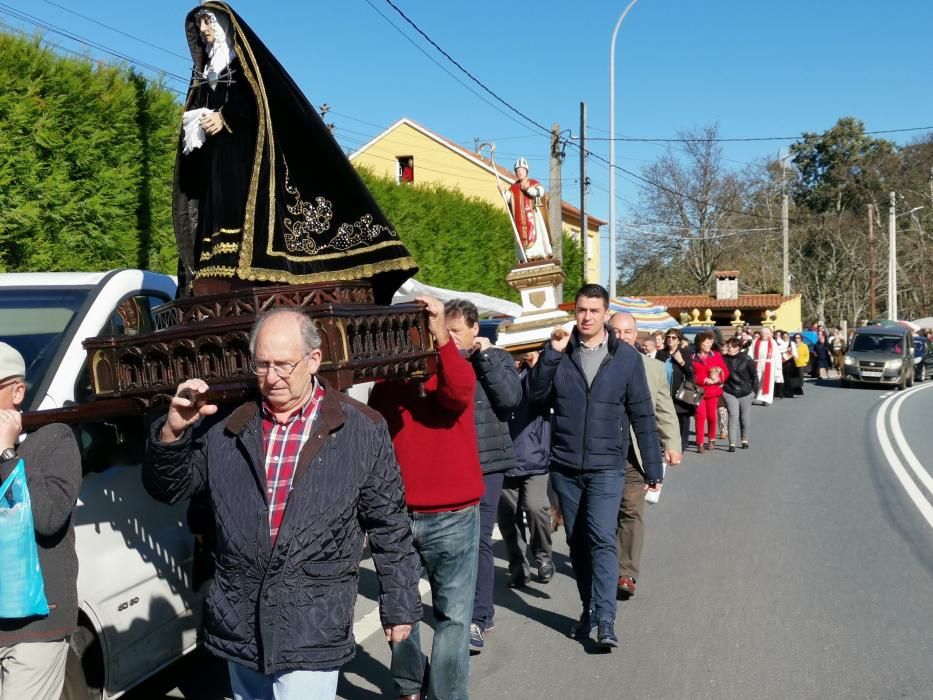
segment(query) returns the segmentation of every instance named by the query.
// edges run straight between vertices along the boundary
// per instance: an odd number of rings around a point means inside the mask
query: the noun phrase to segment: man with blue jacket
[[[614,628],[618,566],[616,531],[631,430],[639,442],[648,488],[656,490],[662,479],[662,456],[651,396],[642,359],[634,348],[619,341],[606,327],[609,297],[606,289],[591,283],[578,290],[575,303],[576,326],[570,334],[556,328],[532,374],[532,400],[548,400],[553,408],[551,459],[551,480],[563,513],[572,563],[583,608],[580,618],[571,631],[572,638],[586,640],[595,626],[598,646],[608,649],[619,646]]]

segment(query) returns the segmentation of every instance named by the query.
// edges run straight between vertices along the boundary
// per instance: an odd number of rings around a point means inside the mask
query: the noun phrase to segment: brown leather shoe
[[[634,596],[636,588],[636,584],[633,578],[629,576],[622,576],[618,578],[617,595],[620,599],[625,600]]]
[[[704,448],[703,444],[698,444],[697,446],[697,450],[698,454],[703,454],[704,450]]]

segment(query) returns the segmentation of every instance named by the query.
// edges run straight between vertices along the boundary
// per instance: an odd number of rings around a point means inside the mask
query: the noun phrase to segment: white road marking
[[[353,625],[353,632],[355,639],[358,644],[372,635],[383,630],[380,617],[379,606],[375,608]],[[423,600],[430,590],[429,582],[422,578],[419,583],[419,594]]]
[[[891,410],[891,429],[896,444],[899,448],[902,455],[912,470],[931,496],[933,496],[933,479],[920,462],[910,447],[907,440],[902,431],[899,422],[899,413],[902,405],[909,396],[908,394],[893,402]]]
[[[876,430],[883,454],[892,470],[910,498],[931,527],[933,527],[933,506],[911,477],[897,453],[888,435],[886,419],[890,405],[896,401],[901,402],[912,394],[933,386],[933,384],[919,387],[901,393],[898,397],[886,399],[879,408],[876,418]],[[906,447],[905,456],[910,463],[910,457],[907,457],[908,452],[928,480],[925,480],[917,473],[924,485],[928,485],[929,475],[916,460],[915,456],[910,452],[899,426],[895,424],[898,445]]]
[[[353,633],[357,644],[378,632],[383,632],[378,605],[377,607],[368,613],[353,625]],[[423,602],[430,591],[430,586],[427,580],[421,579],[419,583],[419,594]],[[497,525],[495,524],[492,535],[492,541],[495,542],[502,539],[501,534]]]

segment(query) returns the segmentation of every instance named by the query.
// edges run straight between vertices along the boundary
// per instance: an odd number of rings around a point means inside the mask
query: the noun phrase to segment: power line
[[[769,229],[725,230],[715,235],[679,236],[664,232],[639,229],[627,224],[622,223],[622,228],[633,230],[640,235],[647,235],[670,240],[697,241],[706,241],[715,240],[753,233],[781,232],[781,228],[777,227]]]
[[[1,27],[26,38],[38,40],[41,45],[50,50],[58,50],[72,55],[86,61],[92,60],[87,54],[78,51],[27,32],[21,28],[10,25],[4,22],[0,22]],[[162,85],[162,89],[184,96],[185,92],[172,87],[168,85]]]
[[[748,137],[737,137],[733,138],[721,137],[714,138],[692,137],[641,138],[637,137],[617,137],[613,139],[606,137],[589,137],[589,140],[596,141],[638,142],[649,143],[683,143],[706,142],[713,143],[736,142],[796,141],[806,135],[802,133],[792,136]],[[924,126],[920,127],[913,127],[881,130],[863,131],[864,135],[875,135],[933,130],[933,126]],[[821,132],[821,136],[829,132]]]
[[[0,9],[14,18],[50,32],[59,35],[137,66],[154,73],[159,73],[173,79],[186,84],[189,82],[189,78],[171,72],[113,49],[107,46],[86,38],[29,14],[18,10],[4,3],[0,3]]]
[[[674,229],[683,230],[698,230],[700,227],[690,226],[685,226],[681,224],[675,224],[663,222],[644,222],[640,223],[622,223],[624,227],[638,230],[658,226]],[[781,230],[780,228],[772,226],[773,227],[743,228],[739,228],[735,229],[731,228],[706,228],[702,230],[707,232],[728,233],[732,234],[774,231]]]
[[[456,177],[458,180],[489,183],[489,179],[485,177],[476,177],[438,168],[442,168],[444,164],[424,158],[417,158],[414,169],[427,172]],[[397,163],[398,159],[397,154],[382,145],[374,145],[366,152],[367,156],[380,160]],[[365,145],[368,141],[335,133],[336,137],[342,141],[352,144]],[[576,178],[562,178],[560,182],[567,182],[572,183],[577,181]],[[349,131],[338,126],[334,132]],[[540,178],[542,182],[551,183],[548,178]],[[431,165],[438,166],[432,169]]]
[[[550,130],[510,104],[489,88],[464,67],[442,48],[432,39],[391,0],[384,0],[391,7],[414,29],[439,52],[482,89],[507,108],[546,134],[550,134]]]
[[[181,59],[190,63],[191,57],[176,53],[163,47],[104,23],[75,11],[65,6],[49,0],[42,0],[47,4],[105,28],[167,54]]]
[[[451,72],[419,45],[379,9],[375,6],[371,0],[365,0],[368,5],[420,52],[458,83],[491,107],[508,118],[524,127],[525,125],[482,96],[461,80]]]
[[[542,156],[526,155],[525,153],[500,151],[497,149],[495,154],[513,158],[523,157],[527,160],[532,161],[545,161],[549,160],[549,156]],[[336,130],[347,133],[354,134],[372,140],[380,135],[355,130],[344,127],[336,126]],[[396,135],[392,141],[406,147],[416,147],[418,143],[401,138]],[[470,144],[457,143],[456,145],[461,148],[478,157],[482,157],[474,151],[473,151]],[[329,114],[336,114],[332,110]]]
[[[439,52],[443,55],[461,71],[484,90],[509,109],[545,133],[550,134],[550,130],[510,104],[489,88],[465,68],[431,38],[412,20],[390,0],[384,0],[391,7],[412,27]],[[756,213],[742,212],[701,200],[686,193],[680,193],[666,186],[643,177],[616,165],[610,165],[617,170],[657,188],[687,199],[695,203],[738,215],[760,218]],[[585,153],[610,166],[606,159],[586,149]],[[575,144],[578,149],[580,144]],[[365,0],[370,4],[370,0]]]
[[[703,207],[709,207],[723,212],[760,219],[764,218],[763,216],[753,212],[744,212],[697,198],[685,192],[680,192],[662,184],[628,170],[616,164],[610,164],[608,160],[590,151],[587,151],[588,155],[623,173],[644,183],[666,192],[685,199]]]

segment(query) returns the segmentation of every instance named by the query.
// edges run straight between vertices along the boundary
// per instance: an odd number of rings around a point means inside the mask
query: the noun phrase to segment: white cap
[[[11,346],[4,342],[0,342],[0,381],[14,377],[25,377],[25,362],[21,354]]]
[[[513,171],[519,168],[524,168],[527,172],[529,169],[528,163],[524,157],[519,157],[514,164]]]

